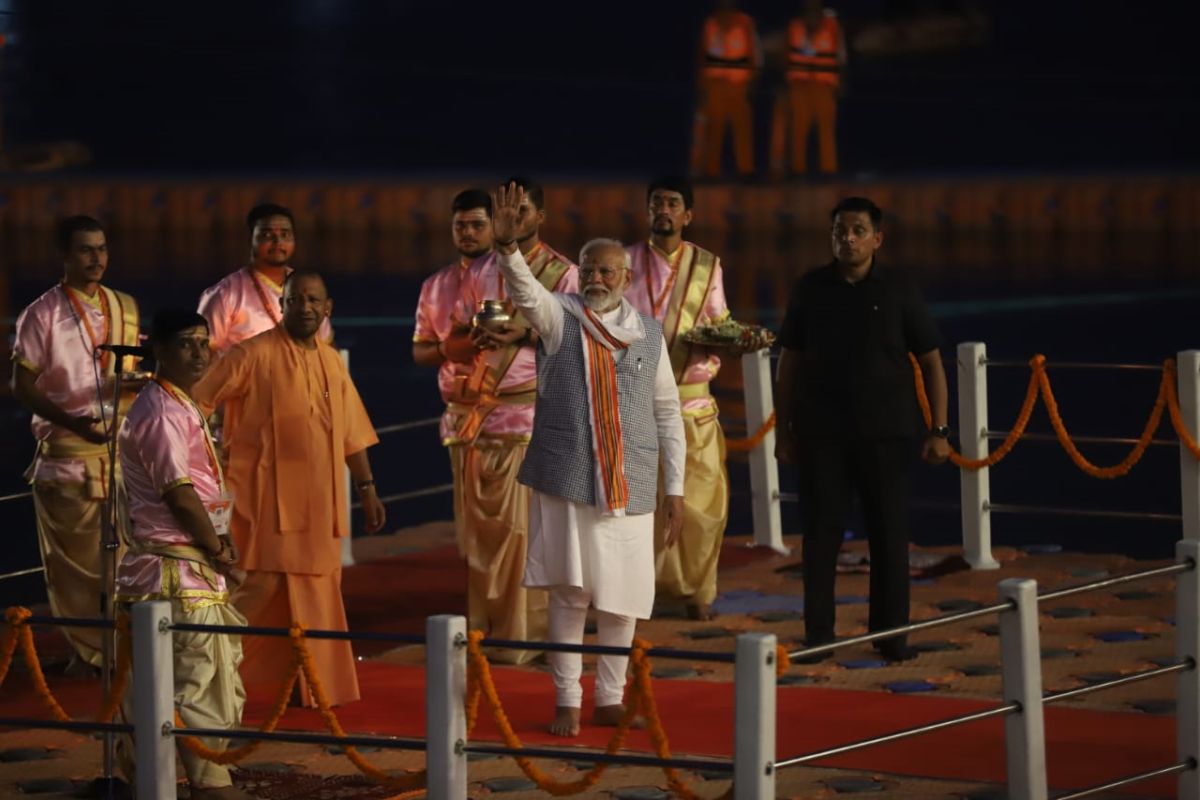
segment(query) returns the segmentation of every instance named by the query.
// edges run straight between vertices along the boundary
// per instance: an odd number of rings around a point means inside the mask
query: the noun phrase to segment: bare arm
[[[100,422],[99,418],[84,415],[72,416],[68,414],[52,401],[36,386],[36,374],[22,364],[14,362],[10,385],[15,397],[26,409],[50,422],[68,430],[90,442],[101,444],[106,441],[105,435],[94,427]]]
[[[460,363],[469,364],[473,362],[478,349],[472,341],[469,330],[454,331],[447,339],[437,342],[414,342],[412,350],[413,362],[420,366],[439,367],[444,361],[452,361]]]
[[[365,515],[365,529],[367,533],[375,533],[382,528],[386,520],[385,510],[377,494],[366,448],[345,457],[345,462],[348,468]]]
[[[163,495],[163,499],[177,522],[192,538],[197,546],[216,556],[223,550],[223,545],[214,528],[210,518],[192,484],[184,483],[169,490]]]
[[[787,348],[781,348],[777,371],[774,393],[776,420],[776,459],[784,463],[793,463],[795,456],[795,442],[791,426],[793,391],[799,368],[799,357],[795,352]]]

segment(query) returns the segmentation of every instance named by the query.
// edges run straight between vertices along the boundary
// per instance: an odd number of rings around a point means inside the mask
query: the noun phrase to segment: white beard
[[[597,290],[583,292],[582,295],[584,303],[591,311],[598,313],[602,313],[612,309],[619,305],[623,296],[623,292],[605,288],[603,291]]]

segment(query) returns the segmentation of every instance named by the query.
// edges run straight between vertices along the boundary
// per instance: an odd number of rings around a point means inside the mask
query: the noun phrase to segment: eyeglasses
[[[579,269],[580,278],[585,282],[590,281],[593,276],[598,273],[603,281],[607,282],[611,280],[626,268],[623,267],[614,269],[606,266],[598,268],[584,267]]]

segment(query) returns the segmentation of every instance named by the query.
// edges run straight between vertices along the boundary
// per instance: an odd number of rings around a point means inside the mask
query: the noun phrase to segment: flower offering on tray
[[[695,327],[684,335],[684,341],[709,347],[721,347],[734,348],[746,351],[753,351],[768,348],[775,342],[775,336],[770,330],[758,325],[747,325],[728,318],[720,323]]]

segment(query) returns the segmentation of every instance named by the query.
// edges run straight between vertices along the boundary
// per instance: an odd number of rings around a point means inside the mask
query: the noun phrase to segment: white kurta
[[[524,585],[531,588],[574,586],[592,595],[594,607],[602,611],[645,619],[652,614],[655,582],[653,513],[618,516],[603,514],[598,508],[534,490],[530,503],[528,545]],[[660,334],[661,351],[655,378],[654,409],[666,494],[682,496],[686,449],[677,390],[664,343]],[[539,334],[547,354],[557,353],[563,338],[565,309],[560,301],[533,277],[519,251],[507,256],[501,255],[498,260],[508,282],[509,295]],[[600,316],[603,322],[620,321],[637,312],[625,301],[617,308]],[[625,353],[617,349],[612,355],[618,363]]]

